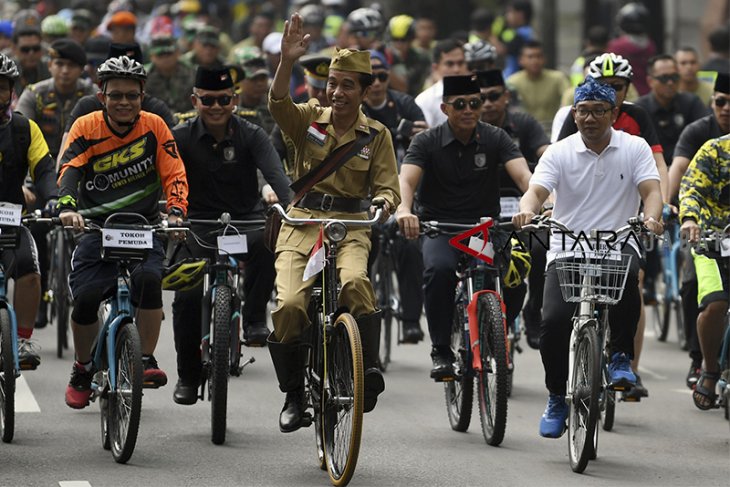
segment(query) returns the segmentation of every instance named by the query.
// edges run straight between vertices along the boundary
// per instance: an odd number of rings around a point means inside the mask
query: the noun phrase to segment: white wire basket
[[[580,302],[584,301],[602,304],[613,305],[621,300],[625,286],[632,256],[615,252],[573,251],[559,253],[555,259],[555,264],[562,295],[565,302]]]

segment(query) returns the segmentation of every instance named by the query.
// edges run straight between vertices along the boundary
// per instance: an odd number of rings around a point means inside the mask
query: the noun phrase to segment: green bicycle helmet
[[[44,19],[41,23],[41,31],[43,35],[54,36],[64,36],[68,35],[69,31],[69,26],[67,21],[63,18],[57,15],[50,15]]]
[[[199,285],[205,275],[207,262],[203,259],[186,258],[166,268],[162,281],[162,290],[185,291],[190,290]]]
[[[515,238],[511,238],[511,256],[508,270],[504,278],[504,283],[507,288],[514,288],[520,285],[525,280],[531,269],[531,257],[529,251],[527,251],[519,240]]]

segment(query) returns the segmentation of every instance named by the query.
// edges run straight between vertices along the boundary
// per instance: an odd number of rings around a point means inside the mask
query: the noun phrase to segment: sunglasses
[[[117,102],[122,101],[122,99],[126,99],[128,101],[133,102],[139,100],[142,94],[143,93],[137,92],[130,92],[126,93],[116,92],[103,93],[112,101]]]
[[[624,83],[620,83],[616,82],[618,83],[603,83],[603,85],[608,86],[615,90],[613,91],[619,92],[625,89],[627,85]]]
[[[488,101],[493,102],[497,101],[503,96],[505,92],[503,91],[494,91],[496,92],[491,92],[484,94],[481,95],[481,98],[482,102]]]
[[[200,100],[201,104],[207,107],[212,107],[217,102],[220,107],[228,106],[231,102],[233,97],[229,95],[222,95],[218,96],[206,95],[202,96],[195,94],[194,96]]]
[[[386,72],[379,72],[377,73],[373,73],[373,76],[374,80],[377,80],[383,83],[387,81],[390,75]]]
[[[24,46],[20,47],[19,49],[21,53],[27,54],[33,52],[37,52],[41,51],[41,46],[39,43],[38,45]]]
[[[597,119],[603,117],[607,113],[611,111],[611,109],[600,108],[590,109],[582,108],[578,108],[574,110],[577,117],[582,118],[586,118],[591,114]]]
[[[721,97],[715,97],[714,100],[715,106],[719,108],[723,108],[730,100],[729,98]]]
[[[678,82],[680,78],[679,74],[670,74],[672,75],[666,74],[668,75],[652,76],[652,78],[658,81],[663,84],[666,84],[671,81],[671,82],[676,83]]]
[[[464,110],[468,105],[470,109],[474,110],[478,110],[482,107],[482,102],[481,98],[472,98],[467,101],[466,99],[462,98],[458,98],[452,102],[445,102],[445,104],[453,106],[454,109],[458,111]]]

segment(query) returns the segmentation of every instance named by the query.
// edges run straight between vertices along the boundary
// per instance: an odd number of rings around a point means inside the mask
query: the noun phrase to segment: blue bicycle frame
[[[679,273],[677,267],[677,263],[681,245],[679,233],[679,225],[675,223],[670,227],[670,234],[671,244],[666,244],[662,246],[663,252],[663,272],[665,284],[665,303],[674,302],[679,296]]]

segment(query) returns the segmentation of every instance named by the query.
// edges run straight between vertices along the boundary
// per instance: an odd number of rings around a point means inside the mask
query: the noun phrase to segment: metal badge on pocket
[[[477,168],[483,168],[485,167],[487,162],[485,153],[476,153],[474,157],[474,163]]]

